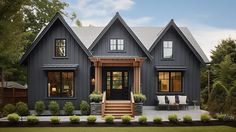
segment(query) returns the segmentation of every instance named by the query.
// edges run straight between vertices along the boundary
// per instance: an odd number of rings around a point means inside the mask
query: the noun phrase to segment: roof
[[[16,82],[12,81],[6,81],[8,82],[4,82],[4,85],[3,83],[4,88],[13,88],[22,89],[26,89],[28,88]],[[0,81],[0,87],[2,87],[2,83]]]

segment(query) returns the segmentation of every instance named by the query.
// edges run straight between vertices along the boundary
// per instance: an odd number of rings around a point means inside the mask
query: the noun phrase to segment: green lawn
[[[225,126],[210,126],[208,127],[48,127],[36,128],[38,127],[32,128],[0,128],[0,132],[191,132],[189,131],[194,132],[236,132],[236,128]]]

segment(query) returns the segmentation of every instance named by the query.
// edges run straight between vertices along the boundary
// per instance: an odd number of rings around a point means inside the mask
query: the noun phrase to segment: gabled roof
[[[113,24],[116,20],[119,20],[121,23],[133,38],[137,43],[142,50],[147,56],[150,59],[152,59],[152,57],[148,51],[144,46],[137,36],[135,34],[125,22],[121,17],[118,12],[116,14],[108,24],[100,33],[93,42],[88,49],[91,51],[95,46],[98,42],[104,35]]]
[[[43,27],[41,31],[39,33],[36,38],[31,45],[27,50],[23,56],[22,57],[20,61],[20,64],[23,64],[28,56],[33,50],[37,45],[39,42],[52,26],[58,19],[65,27],[70,33],[72,36],[76,41],[85,53],[89,56],[91,56],[91,54],[88,50],[83,44],[76,34],[73,31],[70,27],[66,22],[62,16],[58,11],[46,27]]]
[[[167,24],[167,26],[161,30],[157,36],[157,38],[151,47],[150,46],[149,52],[151,52],[162,38],[171,27],[173,27],[182,38],[197,58],[202,64],[204,64],[209,61],[200,47],[197,43],[195,39],[193,38],[191,34],[187,29],[187,28],[180,30],[180,29],[175,23],[173,19]]]

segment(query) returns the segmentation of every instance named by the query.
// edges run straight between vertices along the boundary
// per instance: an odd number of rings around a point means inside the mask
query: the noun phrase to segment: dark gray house
[[[47,102],[51,100],[55,100],[61,104],[67,101],[71,101],[75,104],[79,104],[81,100],[87,100],[90,93],[95,90],[102,92],[106,92],[106,100],[130,100],[130,92],[146,94],[147,98],[145,105],[154,107],[156,95],[187,95],[191,105],[193,100],[199,101],[200,95],[200,66],[209,61],[189,31],[186,27],[178,27],[172,19],[165,27],[129,27],[117,12],[106,27],[70,27],[58,12],[50,22],[38,35],[33,43],[22,57],[21,64],[27,65],[28,77],[28,103],[30,108],[34,108],[34,104],[38,99]]]

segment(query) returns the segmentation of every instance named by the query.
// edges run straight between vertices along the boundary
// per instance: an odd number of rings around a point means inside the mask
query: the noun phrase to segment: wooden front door
[[[103,80],[105,80],[102,82],[106,84],[105,85],[107,95],[107,99],[110,100],[127,100],[129,99],[130,87],[130,83],[129,70],[127,69],[120,70],[118,69],[108,69],[110,70],[105,70],[105,73],[103,75],[105,76]]]

